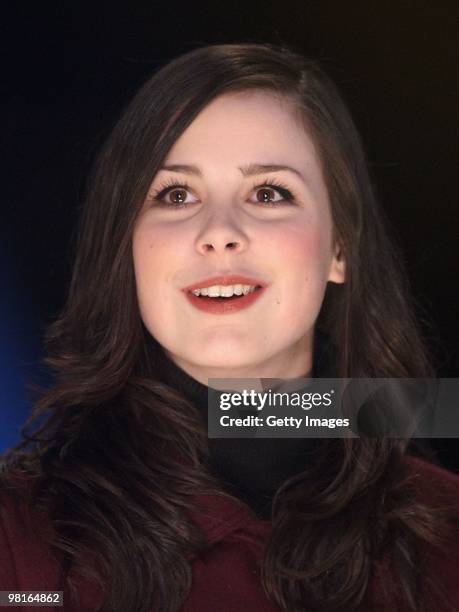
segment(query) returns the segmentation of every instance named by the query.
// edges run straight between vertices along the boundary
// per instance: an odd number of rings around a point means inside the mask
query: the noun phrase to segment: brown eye
[[[172,200],[168,200],[175,204],[181,204],[185,202],[186,198],[186,190],[184,189],[175,189],[171,191],[166,195],[169,197],[171,196]]]
[[[251,202],[255,204],[257,203],[266,206],[275,206],[287,204],[293,204],[295,199],[291,191],[279,185],[275,185],[268,182],[254,187],[256,201]]]
[[[257,191],[257,200],[262,203],[270,202],[271,201],[275,201],[271,198],[274,198],[275,194],[275,190],[268,188],[262,188]],[[261,197],[260,199],[260,195],[261,193]]]
[[[187,196],[191,195],[189,192],[189,187],[185,184],[172,184],[156,192],[153,198],[157,205],[172,208],[182,208],[197,202],[193,201],[187,200]]]

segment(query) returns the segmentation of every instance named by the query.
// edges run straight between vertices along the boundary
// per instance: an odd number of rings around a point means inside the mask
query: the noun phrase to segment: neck
[[[197,365],[170,353],[164,350],[169,360],[191,377],[204,385],[209,385],[209,379],[264,378],[277,378],[281,379],[300,378],[308,378],[312,376],[313,366],[313,349],[311,341],[308,350],[304,350],[304,346],[296,346],[270,360],[266,360],[261,363],[234,367],[228,366],[215,366]]]

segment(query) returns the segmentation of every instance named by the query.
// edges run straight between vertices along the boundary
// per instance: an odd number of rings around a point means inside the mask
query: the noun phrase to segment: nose
[[[229,219],[227,215],[216,215],[210,219],[209,218],[206,224],[199,233],[196,240],[196,249],[201,254],[206,254],[213,252],[222,254],[228,252],[241,252],[247,248],[248,239],[242,230],[233,219]]]

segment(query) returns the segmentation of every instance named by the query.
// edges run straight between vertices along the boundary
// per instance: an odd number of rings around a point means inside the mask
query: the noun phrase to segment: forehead
[[[193,162],[199,157],[231,163],[250,160],[278,163],[293,162],[311,164],[316,157],[312,141],[304,127],[299,114],[291,101],[269,92],[256,90],[252,91],[226,93],[212,100],[198,115],[174,144],[167,157],[167,161],[178,163],[189,163],[189,153],[193,154]]]

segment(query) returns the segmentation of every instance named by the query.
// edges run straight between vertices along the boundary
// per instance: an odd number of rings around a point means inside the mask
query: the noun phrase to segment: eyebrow
[[[244,177],[248,177],[268,172],[285,171],[289,171],[297,175],[304,181],[305,179],[302,173],[298,170],[290,166],[277,164],[267,164],[251,163],[238,168]],[[173,172],[177,172],[202,177],[202,172],[197,166],[184,164],[173,164],[171,165],[165,165],[160,167],[159,170],[165,170]]]

